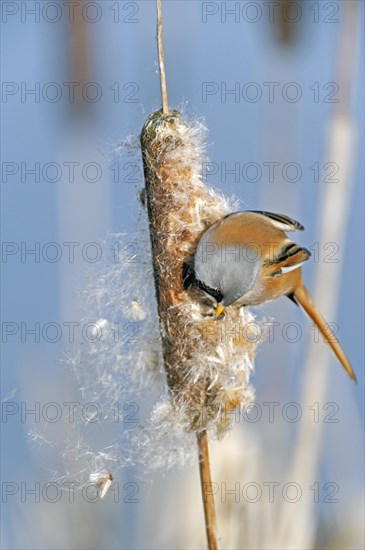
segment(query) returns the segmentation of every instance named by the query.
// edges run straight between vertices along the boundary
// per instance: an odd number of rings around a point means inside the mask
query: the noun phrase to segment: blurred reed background
[[[281,212],[301,221],[306,229],[299,242],[313,251],[313,258],[304,268],[304,278],[326,317],[339,325],[339,338],[351,360],[359,380],[358,387],[351,385],[322,342],[315,342],[308,320],[286,299],[255,310],[261,322],[276,320],[275,334],[260,345],[253,382],[258,407],[221,442],[213,445],[212,464],[222,548],[363,548],[364,487],[363,308],[363,191],[364,7],[362,1],[306,2],[212,2],[164,1],[164,35],[169,102],[192,118],[203,118],[208,129],[207,150],[211,164],[201,166],[204,179],[228,195],[235,194],[246,208]],[[68,326],[98,313],[85,311],[77,295],[87,287],[96,248],[82,246],[104,241],[110,232],[132,234],[140,215],[137,196],[143,185],[141,170],[135,171],[127,153],[116,155],[117,143],[131,134],[138,135],[148,114],[160,105],[155,38],[155,5],[153,1],[51,2],[2,2],[2,223],[3,259],[2,421],[2,548],[203,548],[205,543],[197,467],[152,476],[135,467],[118,470],[115,478],[121,488],[119,503],[112,497],[93,504],[82,499],[72,503],[66,490],[57,502],[36,489],[77,469],[79,447],[90,445],[88,427],[79,436],[65,415],[53,422],[41,409],[49,403],[82,403],[75,373],[63,363],[72,345]],[[94,446],[115,444],[115,432],[100,430]],[[288,482],[298,485],[302,493],[296,503],[292,493],[283,498],[283,489]],[[125,498],[138,486],[137,503]],[[245,484],[263,492],[256,500]],[[75,343],[82,343],[80,325],[76,327]],[[297,422],[289,421],[297,410],[303,414]],[[76,243],[72,262],[68,243]],[[63,257],[53,258],[59,248]]]

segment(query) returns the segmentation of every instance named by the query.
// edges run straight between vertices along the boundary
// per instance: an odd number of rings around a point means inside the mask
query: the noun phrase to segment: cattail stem
[[[157,0],[157,43],[158,51],[159,67],[160,81],[162,104],[162,109],[163,115],[167,115],[169,111],[168,106],[167,91],[166,78],[164,56],[162,37],[162,15],[161,0]]]
[[[217,541],[216,516],[215,512],[214,497],[212,491],[211,492],[212,487],[210,467],[208,441],[207,431],[205,430],[197,434],[197,438],[199,454],[199,462],[201,485],[203,503],[207,538],[209,550],[217,550],[218,546]]]
[[[217,550],[215,512],[210,471],[207,430],[221,436],[231,423],[227,412],[251,402],[253,398],[248,382],[254,356],[256,344],[245,338],[237,339],[233,331],[221,338],[222,323],[216,319],[212,305],[192,282],[191,261],[202,233],[214,223],[236,209],[224,197],[205,186],[201,179],[201,145],[194,129],[184,122],[177,111],[168,109],[162,38],[161,0],[157,0],[157,36],[162,99],[162,109],[152,113],[147,119],[140,135],[145,183],[145,195],[148,214],[153,269],[161,337],[161,348],[171,402],[170,417],[182,430],[197,434],[199,452],[202,493],[209,550]],[[252,320],[249,313],[238,310],[231,310],[230,320],[231,326]]]
[[[192,323],[191,316],[195,303],[183,287],[183,262],[200,233],[198,220],[194,220],[194,206],[197,200],[206,201],[208,207],[210,199],[203,187],[195,186],[192,174],[191,144],[187,127],[175,110],[165,117],[161,111],[157,111],[148,118],[142,131],[141,139],[153,264],[165,370],[172,400],[177,408],[183,411],[187,430],[197,432],[200,461],[200,473],[209,549],[216,549],[214,504],[212,495],[208,490],[211,483],[209,467],[208,440],[206,427],[209,422],[224,426],[225,418],[218,412],[226,405],[229,411],[231,401],[236,407],[236,395],[230,391],[226,395],[220,394],[221,386],[213,384],[210,372],[203,369],[200,377],[196,379],[192,374],[197,359],[196,352],[203,345],[200,361],[204,363],[206,349],[214,354],[215,344],[208,341],[204,321]]]

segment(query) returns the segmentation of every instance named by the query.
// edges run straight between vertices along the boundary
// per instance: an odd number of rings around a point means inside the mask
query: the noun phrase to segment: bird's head
[[[260,268],[258,258],[254,257],[248,247],[238,243],[227,245],[223,242],[214,241],[213,227],[204,233],[199,242],[194,257],[194,273],[197,286],[209,297],[210,297],[216,308],[216,315],[219,316],[224,310],[224,309],[243,297],[246,293],[251,288]]]

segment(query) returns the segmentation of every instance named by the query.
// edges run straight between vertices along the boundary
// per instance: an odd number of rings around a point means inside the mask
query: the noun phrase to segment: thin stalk
[[[160,81],[162,104],[162,111],[165,116],[169,113],[167,94],[166,76],[162,36],[162,15],[161,0],[157,0],[157,45],[158,49],[159,69]]]
[[[205,430],[197,434],[197,438],[199,453],[199,462],[201,485],[203,505],[205,518],[206,532],[209,550],[218,550],[216,520],[214,498],[212,490],[212,487],[209,456],[208,439],[206,430]]]
[[[197,434],[197,439],[199,454],[199,463],[203,504],[204,510],[206,530],[208,545],[208,550],[218,550],[216,532],[216,519],[213,492],[211,490],[212,486],[210,468],[208,442],[207,432],[204,430]],[[162,13],[161,0],[156,0],[157,10],[157,41],[160,81],[162,104],[162,113],[165,117],[169,114],[166,79],[164,56],[162,36]],[[157,283],[158,297],[161,290]],[[146,182],[149,180],[147,176]]]

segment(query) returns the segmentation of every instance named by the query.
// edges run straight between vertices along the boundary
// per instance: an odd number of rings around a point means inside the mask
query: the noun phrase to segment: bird
[[[357,383],[356,376],[346,355],[324,318],[315,305],[303,282],[301,265],[310,258],[311,254],[307,249],[300,246],[289,239],[285,233],[304,229],[303,225],[286,215],[264,211],[248,210],[229,214],[209,227],[201,236],[192,259],[192,265],[189,274],[189,285],[193,279],[193,284],[208,297],[215,309],[215,317],[220,319],[226,307],[232,306],[256,306],[286,295],[305,312],[317,327],[350,378]]]

